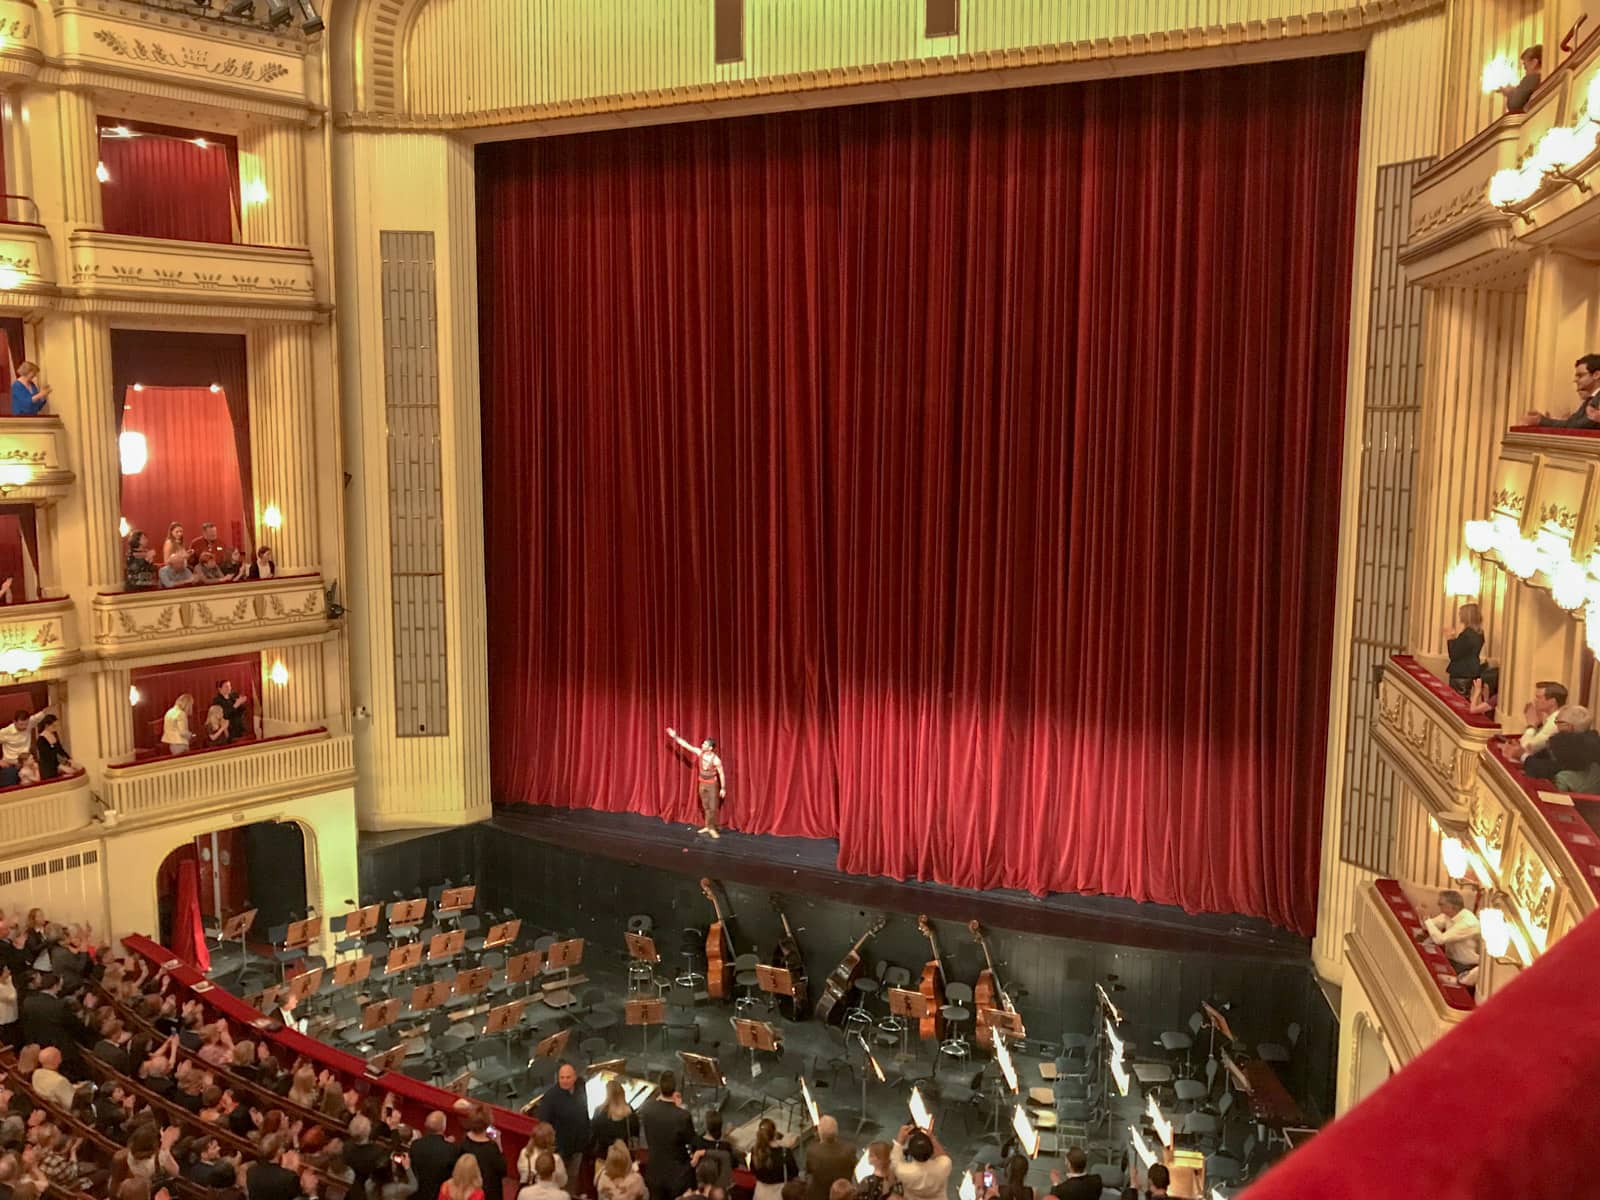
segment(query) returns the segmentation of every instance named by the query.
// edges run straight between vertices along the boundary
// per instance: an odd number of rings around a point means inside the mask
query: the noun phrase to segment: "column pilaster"
[[[79,313],[60,318],[70,349],[70,379],[62,381],[58,374],[51,398],[52,407],[63,414],[71,442],[72,466],[78,481],[76,503],[67,502],[58,508],[64,528],[61,544],[82,546],[82,553],[69,555],[55,572],[72,594],[86,599],[91,593],[121,586],[123,577],[122,542],[119,530],[121,477],[108,321],[104,316]],[[59,345],[59,338],[51,337],[52,346]]]
[[[301,128],[275,122],[251,127],[240,137],[240,164],[243,236],[246,242],[259,245],[304,246],[308,241],[305,186],[306,172]]]
[[[325,724],[322,678],[322,649],[318,643],[267,648],[261,652],[263,691],[261,699],[262,732],[265,737],[303,730]],[[282,662],[287,672],[286,683],[275,684],[269,675],[275,662]]]
[[[271,545],[282,571],[320,569],[316,483],[319,454],[313,408],[313,344],[311,327],[299,324],[265,325],[249,335],[249,368],[251,453],[257,544]],[[283,520],[276,531],[265,525],[264,514],[275,504]]]
[[[90,93],[73,89],[63,89],[54,93],[59,125],[59,146],[50,148],[50,155],[58,165],[63,219],[69,228],[86,226],[97,228],[102,224],[101,192],[96,170],[99,159],[99,141],[96,102]]]

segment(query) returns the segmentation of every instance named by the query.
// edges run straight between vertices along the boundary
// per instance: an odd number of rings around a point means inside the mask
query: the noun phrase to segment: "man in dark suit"
[[[675,1074],[666,1070],[660,1077],[658,1095],[643,1105],[640,1112],[641,1125],[649,1150],[643,1178],[650,1189],[650,1200],[676,1200],[693,1185],[689,1156],[696,1140],[692,1118],[682,1105]]]
[[[817,1139],[806,1152],[804,1165],[807,1176],[807,1200],[827,1200],[834,1182],[841,1179],[852,1180],[857,1158],[856,1148],[839,1137],[837,1122],[831,1115],[822,1115],[817,1126]]]
[[[571,1063],[561,1062],[556,1081],[543,1095],[538,1110],[539,1117],[553,1127],[556,1137],[556,1152],[560,1155],[573,1187],[583,1176],[581,1167],[584,1151],[588,1148],[591,1138],[591,1121],[584,1092],[580,1085],[575,1067]]]
[[[269,1135],[261,1144],[261,1160],[247,1167],[245,1175],[246,1200],[296,1200],[301,1194],[297,1172],[298,1166],[298,1153],[287,1147],[279,1135]]]
[[[85,1033],[83,1027],[59,993],[61,988],[60,978],[50,973],[38,976],[38,988],[25,996],[20,1007],[21,1033],[23,1044],[34,1043],[56,1047],[69,1062],[77,1060],[79,1044]]]
[[[1080,1147],[1072,1146],[1065,1156],[1067,1174],[1064,1179],[1059,1171],[1051,1170],[1052,1189],[1050,1194],[1060,1200],[1099,1200],[1103,1188],[1099,1174],[1087,1174],[1087,1156]]]
[[[437,1200],[439,1188],[450,1176],[460,1152],[459,1148],[445,1136],[447,1120],[443,1112],[433,1111],[425,1119],[425,1134],[413,1142],[409,1149],[411,1167],[417,1181],[415,1200]]]

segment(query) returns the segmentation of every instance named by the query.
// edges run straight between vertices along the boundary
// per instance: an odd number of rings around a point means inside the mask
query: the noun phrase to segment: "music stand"
[[[291,923],[286,930],[284,947],[297,949],[305,947],[321,936],[321,917],[313,917]]]
[[[533,1058],[557,1058],[563,1054],[570,1039],[571,1029],[564,1029],[543,1039],[537,1043],[533,1054]]]
[[[653,939],[648,935],[626,932],[624,936],[630,959],[651,964],[657,964],[662,960]]]
[[[542,972],[544,963],[544,953],[536,949],[512,957],[506,962],[507,978],[509,983],[530,983],[531,991],[531,981]]]
[[[271,1012],[277,1006],[280,996],[286,990],[282,984],[272,984],[263,988],[261,992],[245,999],[246,1003],[260,1013],[265,1014]]]
[[[476,890],[475,884],[455,887],[444,888],[435,907],[436,915],[455,915],[472,907],[475,902]]]
[[[492,975],[492,969],[488,967],[476,967],[458,971],[453,984],[454,993],[458,997],[474,995],[484,990]]]
[[[413,969],[420,965],[423,949],[420,943],[409,943],[390,949],[385,966],[385,976],[399,974]]]
[[[397,1070],[402,1066],[409,1047],[403,1042],[368,1059],[366,1069],[372,1076],[380,1076],[391,1070]]]
[[[853,1036],[861,1048],[864,1057],[861,1070],[861,1103],[856,1133],[858,1137],[867,1125],[876,1123],[869,1120],[867,1106],[869,1079],[868,1073],[869,1068],[879,1083],[886,1082],[886,1075],[867,1041],[858,1031]],[[920,991],[909,993],[921,1001],[927,1001]]]
[[[666,1016],[666,1002],[659,998],[628,999],[624,1006],[625,1025],[641,1027],[641,1054],[648,1057],[648,1030],[650,1026],[663,1024]]]
[[[472,1075],[470,1068],[464,1068],[459,1074],[444,1085],[444,1089],[460,1097],[465,1097],[470,1086]]]
[[[769,996],[768,1007],[770,1012],[778,997],[794,998],[794,986],[791,973],[788,969],[757,963],[756,970],[758,989]]]
[[[324,968],[315,968],[303,972],[293,978],[288,984],[289,994],[297,1003],[318,992],[322,984],[324,976]]]
[[[527,999],[518,999],[489,1009],[484,1028],[484,1035],[490,1038],[504,1033],[508,1052],[512,1037],[521,1021],[528,1003]]]
[[[404,927],[414,930],[420,923],[426,914],[427,902],[425,898],[413,898],[415,899],[396,901],[389,906],[389,917],[390,935],[397,933],[396,927]]]
[[[219,941],[237,941],[242,965],[251,965],[248,950],[247,935],[254,922],[258,909],[250,908],[226,919],[219,932]]]
[[[413,987],[410,1002],[410,1009],[414,1012],[421,1013],[445,1003],[451,997],[452,985],[447,981],[436,981]]]
[[[726,1079],[717,1059],[712,1056],[679,1050],[678,1056],[682,1064],[684,1080],[701,1090],[709,1089],[716,1095],[720,1095],[727,1087]],[[720,1108],[720,1102],[713,1106]]]
[[[371,955],[364,955],[359,958],[346,960],[335,964],[333,972],[333,985],[337,988],[341,988],[365,981],[370,976],[373,960]]]
[[[484,949],[491,949],[514,942],[520,933],[521,919],[517,918],[489,926],[484,942]]]
[[[348,911],[344,917],[344,933],[346,939],[364,935],[375,931],[379,922],[382,906],[377,903]]]
[[[782,1037],[778,1030],[768,1022],[744,1018],[732,1018],[738,1046],[750,1050],[751,1073],[753,1079],[761,1073],[756,1058],[757,1051],[778,1052],[782,1046]]]
[[[890,1013],[902,1020],[901,1045],[896,1057],[902,1060],[910,1057],[908,1046],[909,1029],[929,1015],[932,1000],[919,991],[895,987],[890,987],[887,991]]]
[[[427,961],[434,962],[450,959],[460,953],[464,947],[466,934],[460,929],[445,933],[436,934],[429,941],[427,952]]]
[[[576,938],[553,943],[547,950],[545,966],[546,971],[567,970],[582,963],[585,943],[583,938]]]
[[[1208,1002],[1202,1002],[1202,1010],[1210,1027],[1209,1035],[1210,1039],[1209,1052],[1211,1057],[1216,1057],[1216,1035],[1220,1032],[1230,1045],[1234,1044],[1236,1040],[1229,1024],[1224,1014]]]
[[[360,1029],[364,1032],[375,1032],[394,1023],[400,1011],[400,1001],[397,997],[369,1004],[362,1009]]]
[[[997,1008],[979,1010],[978,1017],[979,1023],[1005,1035],[1009,1042],[1016,1043],[1027,1035],[1019,1013],[1011,1012]]]

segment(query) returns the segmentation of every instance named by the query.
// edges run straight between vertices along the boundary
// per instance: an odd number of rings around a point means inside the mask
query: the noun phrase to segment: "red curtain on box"
[[[50,701],[48,684],[35,683],[19,686],[13,686],[0,691],[0,725],[13,721],[17,711],[26,709],[29,715],[36,713],[49,705]]]
[[[171,521],[181,521],[187,542],[199,536],[202,522],[209,519],[217,525],[220,539],[229,547],[245,546],[246,515],[233,427],[225,396],[205,388],[144,387],[141,391],[127,390],[121,432],[137,432],[145,436],[148,460],[142,472],[122,475],[122,514],[132,530],[144,530],[159,546]]]
[[[223,243],[238,242],[238,209],[237,154],[235,138],[207,132],[167,128],[102,118],[99,138],[100,161],[108,175],[101,185],[104,230],[111,233],[160,238]],[[109,131],[115,128],[127,128],[134,136],[124,137]]]
[[[198,863],[195,847],[191,844],[183,848],[183,855],[176,864],[176,885],[170,946],[174,956],[204,972],[210,969],[209,950],[205,941],[199,897]]]
[[[727,821],[754,832],[838,837],[844,870],[965,886],[1113,893],[1205,910],[1255,914],[1309,933],[1316,901],[1362,63],[1353,56],[481,146],[478,152],[484,475],[496,543],[529,569],[488,571],[491,703],[505,728],[541,734],[491,739],[497,799],[640,812],[698,824],[688,767],[665,749],[663,726],[720,738],[731,776]]]
[[[194,697],[194,709],[190,716],[190,728],[196,735],[190,746],[197,750],[204,746],[202,727],[219,679],[229,679],[236,692],[252,698],[247,714],[247,728],[254,729],[259,710],[261,686],[260,658],[256,653],[155,667],[136,668],[130,672],[130,681],[140,694],[139,702],[131,707],[136,750],[167,752],[161,743],[164,715],[181,694],[188,693]]]

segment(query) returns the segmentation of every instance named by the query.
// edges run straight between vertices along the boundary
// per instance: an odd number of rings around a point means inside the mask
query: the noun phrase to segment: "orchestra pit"
[[[1600,1020],[1588,999],[1600,923],[1600,9],[1577,0],[4,0],[0,8],[0,875],[0,1200],[1416,1200],[1585,1195]]]

